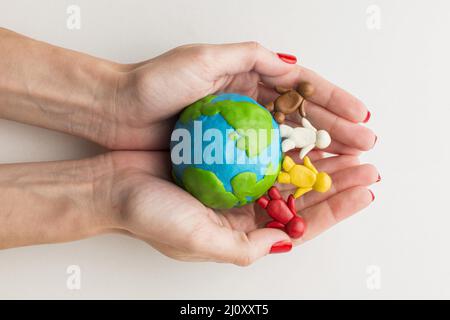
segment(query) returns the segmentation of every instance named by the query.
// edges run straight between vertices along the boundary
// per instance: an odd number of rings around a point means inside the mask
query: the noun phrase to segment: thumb
[[[248,233],[229,229],[224,227],[217,226],[217,230],[206,241],[202,241],[203,245],[201,251],[205,255],[210,259],[220,262],[232,263],[241,266],[248,266],[260,258],[270,253],[278,253],[291,251],[292,245],[292,241],[288,235],[281,230],[270,228],[264,228],[255,230]]]
[[[205,51],[205,61],[211,61],[210,69],[214,70],[215,76],[218,77],[225,75],[233,75],[246,72],[254,71],[263,76],[274,77],[283,75],[288,73],[294,69],[294,64],[286,63],[274,52],[264,47],[257,42],[244,42],[238,43],[216,45],[212,45],[204,47]]]

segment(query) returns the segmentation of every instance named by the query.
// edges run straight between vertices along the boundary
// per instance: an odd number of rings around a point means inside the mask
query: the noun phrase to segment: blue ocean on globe
[[[282,153],[279,132],[279,126],[267,110],[250,97],[237,94],[223,94],[216,96],[208,96],[188,107],[185,116],[181,115],[175,126],[174,132],[181,132],[185,134],[182,138],[190,140],[190,159],[184,163],[174,157],[180,153],[185,156],[186,149],[180,152],[176,146],[180,143],[181,138],[173,134],[171,139],[172,161],[172,174],[176,182],[208,206],[219,209],[242,205],[254,201],[264,193],[275,181],[280,168]],[[243,134],[236,128],[236,124],[246,127],[251,127],[253,123],[265,128],[271,128],[271,134],[270,144],[257,155],[249,155],[248,151],[238,147],[237,138]],[[212,152],[206,152],[212,143],[221,144],[222,148],[212,150]],[[189,180],[185,176],[187,171],[189,175]],[[219,133],[222,138],[216,139]],[[207,135],[211,131],[214,135]]]

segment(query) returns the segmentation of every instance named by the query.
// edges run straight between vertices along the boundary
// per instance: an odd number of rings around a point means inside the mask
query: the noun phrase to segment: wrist
[[[116,112],[115,96],[121,75],[125,73],[129,67],[70,50],[57,47],[19,35],[4,29],[0,29],[0,40],[2,44],[0,51],[1,58],[0,63],[0,117],[7,119],[60,131],[79,136],[107,146],[113,141],[118,119]],[[25,51],[27,54],[18,54]]]
[[[88,159],[88,160],[22,164],[0,165],[0,202],[2,206],[0,210],[0,225],[7,227],[0,229],[0,248],[5,248],[37,244],[63,242],[81,239],[110,231],[114,223],[110,214],[98,209],[95,202],[95,184],[96,178],[107,172],[107,168],[103,168],[99,160]]]
[[[95,76],[99,81],[91,99],[94,103],[86,108],[86,114],[89,119],[89,131],[81,134],[87,138],[108,148],[114,150],[127,149],[132,148],[133,139],[129,138],[133,133],[142,129],[143,120],[138,107],[140,104],[136,90],[137,85],[134,70],[135,64],[121,64],[109,62],[104,63],[95,66]]]
[[[123,81],[126,73],[123,71],[126,66],[107,61],[103,61],[99,59],[95,59],[84,66],[86,80],[85,85],[78,91],[88,93],[81,99],[78,97],[80,104],[71,106],[76,108],[77,112],[69,118],[70,124],[69,133],[78,136],[88,139],[101,145],[113,149],[114,147],[118,129],[121,121],[118,110],[117,98],[119,87]],[[71,103],[76,104],[76,102]]]
[[[123,214],[126,210],[126,204],[129,193],[129,187],[128,183],[132,176],[133,170],[133,161],[126,157],[127,152],[116,151],[103,154],[87,160],[88,162],[88,170],[91,183],[91,215],[93,217],[90,224],[92,229],[98,230],[98,233],[124,230],[124,218]]]

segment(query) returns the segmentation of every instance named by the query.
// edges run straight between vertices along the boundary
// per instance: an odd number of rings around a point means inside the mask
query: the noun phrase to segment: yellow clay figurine
[[[284,184],[292,184],[298,187],[298,188],[294,194],[294,198],[298,198],[304,194],[312,190],[320,192],[326,192],[331,188],[332,181],[329,175],[324,172],[318,172],[311,162],[309,157],[305,156],[303,165],[297,164],[289,156],[285,156],[283,160],[282,167],[283,170],[278,174],[278,182]]]

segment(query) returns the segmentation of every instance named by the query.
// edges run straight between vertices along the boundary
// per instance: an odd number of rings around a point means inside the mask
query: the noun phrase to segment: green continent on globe
[[[220,113],[228,124],[234,128],[239,136],[236,142],[236,147],[245,151],[249,158],[257,156],[271,144],[272,138],[272,116],[268,111],[256,104],[243,101],[224,100],[215,102],[211,102],[217,96],[213,95],[209,95],[188,106],[180,115],[180,121],[185,124],[200,117],[201,115],[210,116]],[[265,133],[265,137],[260,135]],[[259,138],[264,137],[264,139]]]
[[[185,189],[204,204],[209,207],[214,208],[229,209],[236,205],[238,199],[230,192],[226,191],[223,184],[213,172],[193,167],[185,168],[182,179]]]
[[[213,95],[209,95],[201,99],[186,107],[182,112],[179,117],[180,121],[185,124],[192,120],[194,120],[198,118],[202,115],[201,110],[202,106],[206,103],[208,103],[212,100],[218,96]]]
[[[248,202],[247,197],[250,197],[252,202],[263,195],[275,182],[277,178],[278,173],[280,170],[280,166],[274,171],[270,163],[267,169],[266,174],[261,180],[257,181],[257,175],[253,172],[242,172],[237,175],[231,180],[231,184],[234,192],[239,201],[239,205],[244,205]]]
[[[197,168],[190,167],[185,169],[182,179],[183,184],[186,190],[208,207],[219,209],[228,209],[237,205],[242,206],[248,202],[247,197],[253,201],[263,195],[267,189],[275,183],[280,166],[274,171],[270,164],[267,169],[266,174],[261,180],[256,181],[256,174],[252,172],[242,172],[232,178],[231,183],[234,193],[227,191],[222,183],[213,172]]]

